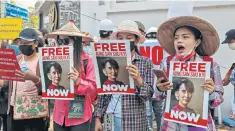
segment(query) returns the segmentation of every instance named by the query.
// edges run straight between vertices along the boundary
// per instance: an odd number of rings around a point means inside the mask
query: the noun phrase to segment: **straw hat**
[[[116,31],[111,34],[111,38],[113,39],[117,39],[117,34],[121,32],[129,33],[137,35],[139,38],[139,42],[141,42],[145,41],[145,39],[143,35],[141,35],[137,24],[136,22],[128,20],[121,22],[118,27],[117,30],[118,31]]]
[[[55,31],[48,34],[47,37],[54,37],[58,35],[61,35],[74,36],[87,37],[82,33],[80,31],[75,25],[73,20],[71,20],[59,29]]]
[[[157,33],[157,37],[161,45],[165,51],[171,55],[175,55],[176,52],[174,46],[174,38],[173,34],[175,30],[176,29],[181,26],[191,26],[199,30],[201,33],[203,37],[201,44],[200,44],[196,50],[197,53],[202,56],[212,56],[218,49],[220,45],[220,42],[218,34],[216,30],[211,24],[204,20],[200,18],[193,16],[179,16],[181,17],[177,17],[170,19],[162,24],[161,25],[158,29]]]
[[[83,32],[81,33],[85,36],[83,36],[83,40],[89,41],[93,41],[93,37],[87,32]]]

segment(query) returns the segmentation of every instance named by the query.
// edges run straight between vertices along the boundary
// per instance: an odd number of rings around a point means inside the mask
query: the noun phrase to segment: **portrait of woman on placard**
[[[194,85],[192,81],[187,78],[180,78],[173,82],[173,84],[174,88],[172,93],[175,97],[178,102],[179,103],[175,105],[172,109],[172,110],[177,111],[182,111],[187,112],[194,113],[196,112],[192,109],[188,107],[188,105],[190,102],[194,92]]]

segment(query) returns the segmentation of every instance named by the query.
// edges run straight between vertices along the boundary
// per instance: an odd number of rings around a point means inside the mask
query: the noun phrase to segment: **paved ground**
[[[235,131],[235,128],[232,128],[224,125],[217,125],[217,129],[218,129],[218,131]],[[53,123],[51,118],[51,124],[50,124],[50,128],[49,131],[53,131]],[[156,131],[156,128],[157,127],[155,122],[153,123],[153,126],[154,126],[154,131]],[[52,118],[52,117],[51,117]]]

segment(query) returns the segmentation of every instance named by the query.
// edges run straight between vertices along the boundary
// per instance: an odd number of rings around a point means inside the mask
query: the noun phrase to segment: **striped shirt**
[[[148,130],[148,126],[146,112],[146,107],[145,102],[150,99],[151,99],[152,96],[154,91],[152,86],[154,81],[154,75],[152,72],[153,66],[151,60],[148,58],[143,57],[137,54],[135,54],[136,56],[132,62],[132,64],[138,67],[139,71],[139,73],[144,82],[143,86],[140,88],[137,87],[135,82],[135,95],[122,95],[121,100],[121,111],[122,127],[122,131],[146,131]],[[111,99],[112,95],[102,95],[97,99],[99,100],[95,112],[95,117],[97,117],[101,118],[104,114],[106,111]]]

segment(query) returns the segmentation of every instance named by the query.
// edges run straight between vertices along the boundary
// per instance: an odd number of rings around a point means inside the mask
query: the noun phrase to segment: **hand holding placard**
[[[73,66],[72,68],[72,72],[68,73],[68,77],[74,81],[75,85],[78,85],[80,81],[79,80],[79,73]]]
[[[17,70],[15,71],[16,75],[17,76],[23,78],[25,80],[30,80],[34,82],[35,83],[39,82],[40,80],[40,78],[35,74],[34,73],[32,70],[28,69],[28,70],[24,72],[22,71]]]

